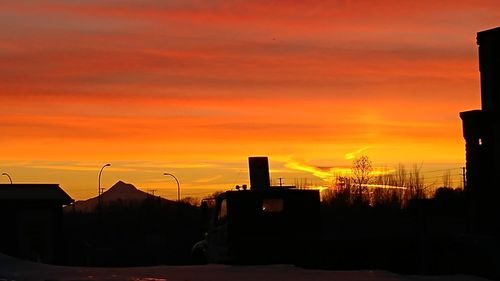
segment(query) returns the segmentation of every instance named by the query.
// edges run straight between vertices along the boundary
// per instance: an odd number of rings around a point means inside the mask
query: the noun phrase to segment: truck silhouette
[[[192,255],[195,263],[231,263],[242,264],[281,263],[295,263],[307,256],[312,242],[317,240],[320,234],[320,198],[318,190],[310,190],[298,189],[292,186],[270,186],[269,166],[267,157],[249,157],[250,187],[242,186],[234,190],[223,192],[213,199],[212,206],[212,215],[209,220],[205,239],[195,244],[192,249]],[[204,200],[203,205],[207,209],[208,202]]]

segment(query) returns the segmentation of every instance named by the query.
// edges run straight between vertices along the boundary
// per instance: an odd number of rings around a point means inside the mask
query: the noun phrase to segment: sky
[[[367,1],[360,0],[308,1],[154,1],[150,0],[28,1],[0,1],[0,171],[11,176],[14,182],[59,183],[75,200],[96,196],[98,173],[103,164],[112,163],[102,173],[102,187],[109,187],[120,179],[145,190],[156,190],[156,194],[169,198],[176,198],[176,183],[163,172],[175,174],[180,181],[182,196],[202,197],[212,192],[248,183],[247,156],[270,156],[272,180],[283,178],[285,184],[294,184],[298,180],[327,185],[331,174],[349,169],[354,158],[366,154],[377,167],[394,167],[400,163],[421,166],[427,179],[440,178],[442,170],[449,169],[457,180],[465,157],[459,111],[481,108],[476,33],[499,25],[500,5],[499,0]],[[8,183],[8,177],[2,176],[0,183]]]

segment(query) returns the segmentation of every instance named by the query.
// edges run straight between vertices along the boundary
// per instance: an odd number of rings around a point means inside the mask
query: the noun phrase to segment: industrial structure
[[[500,176],[500,27],[483,31],[477,33],[477,43],[479,47],[479,63],[481,86],[481,99],[482,109],[463,112],[459,113],[463,123],[463,134],[466,144],[466,181],[465,190],[468,201],[469,227],[474,232],[488,234],[500,234],[500,225],[497,221],[500,214],[500,208],[498,204],[500,193],[499,174]]]

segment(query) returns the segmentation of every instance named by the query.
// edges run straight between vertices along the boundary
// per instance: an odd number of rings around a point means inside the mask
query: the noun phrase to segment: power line
[[[463,175],[461,174],[446,174],[442,175],[429,177],[425,177],[424,175],[424,180],[429,179],[441,178],[446,177],[457,177]]]
[[[446,171],[457,170],[461,169],[461,167],[457,167],[459,168],[452,168],[444,169],[436,170],[424,171],[420,171],[423,173],[427,173],[442,172]]]

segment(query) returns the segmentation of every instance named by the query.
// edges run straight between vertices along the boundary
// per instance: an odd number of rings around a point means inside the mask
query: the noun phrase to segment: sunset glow
[[[0,13],[0,172],[8,172],[15,182],[58,182],[73,198],[81,199],[95,196],[99,168],[105,163],[113,163],[103,174],[102,182],[107,188],[120,179],[144,189],[155,188],[161,196],[176,198],[175,182],[162,174],[169,171],[180,179],[183,196],[201,196],[247,182],[247,156],[265,155],[270,157],[273,178],[283,177],[290,185],[297,177],[327,182],[335,173],[348,173],[353,159],[361,155],[369,155],[378,172],[389,171],[399,163],[418,163],[428,170],[457,169],[464,164],[464,144],[458,112],[481,107],[475,32],[499,25],[500,5],[498,0],[414,1],[299,1],[71,1],[41,0],[2,3]]]

